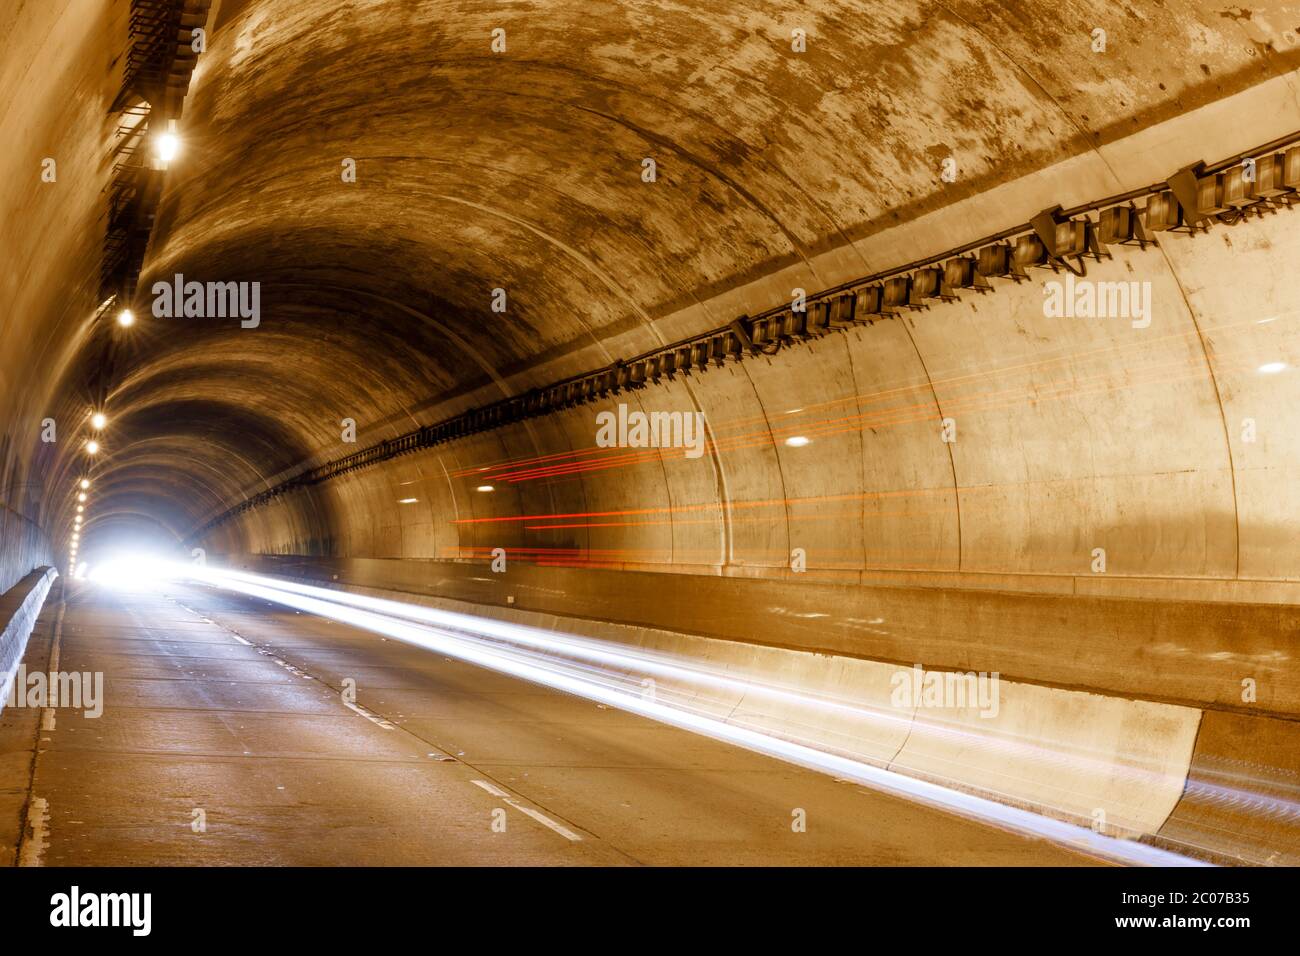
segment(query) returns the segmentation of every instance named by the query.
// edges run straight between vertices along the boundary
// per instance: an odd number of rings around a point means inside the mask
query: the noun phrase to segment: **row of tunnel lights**
[[[69,565],[76,568],[83,519],[88,498],[87,493],[91,485],[89,478],[83,476],[78,483],[76,513],[74,517],[74,528],[69,545]],[[154,151],[158,160],[165,163],[175,158],[180,148],[180,140],[174,132],[167,131],[154,138]],[[116,314],[116,322],[120,327],[129,328],[136,323],[135,313],[128,307],[124,307]],[[95,431],[102,431],[108,424],[107,416],[101,411],[92,412],[90,423]],[[85,451],[92,456],[96,455],[103,449],[97,438],[91,438],[85,444]]]
[[[82,477],[77,485],[74,525],[69,547],[69,566],[75,568],[77,565],[77,557],[80,544],[80,536],[91,482],[88,477]],[[101,432],[108,424],[107,416],[101,411],[93,412],[90,418],[91,427]],[[93,456],[101,450],[100,442],[93,438],[86,442],[85,448],[88,454]]]

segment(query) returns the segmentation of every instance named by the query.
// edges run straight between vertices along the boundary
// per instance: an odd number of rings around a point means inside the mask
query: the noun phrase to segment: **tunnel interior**
[[[1294,774],[1300,589],[1300,210],[1300,7],[1280,1],[1232,11],[1210,2],[841,2],[504,4],[462,0],[56,0],[6,6],[0,29],[0,198],[4,211],[0,592],[49,565],[68,578],[131,550],[221,566],[800,652],[1000,674],[1028,685],[1190,708],[1201,714],[1194,768],[1240,760]]]
[[[752,16],[704,5],[667,15],[581,5],[518,21],[488,5],[415,4],[382,18],[344,4],[225,3],[182,11],[211,18],[211,38],[175,112],[185,149],[169,163],[139,280],[98,318],[96,206],[65,195],[98,193],[114,173],[101,145],[113,145],[124,50],[64,51],[67,73],[47,72],[10,121],[39,124],[24,164],[75,147],[53,183],[15,175],[9,279],[7,485],[27,490],[6,500],[61,544],[70,518],[48,483],[93,470],[96,487],[83,553],[94,555],[102,521],[128,513],[188,540],[199,526],[291,473],[487,404],[779,306],[796,287],[811,295],[981,235],[961,228],[971,197],[999,191],[1006,226],[1025,205],[1006,187],[1052,169],[1072,172],[1059,197],[1098,199],[1151,178],[1126,168],[1135,135],[1283,78],[1295,68],[1295,34],[1256,18],[1148,12],[1140,40],[1093,51],[1101,12],[1085,4],[1017,16],[997,3],[950,10],[825,5],[801,27],[779,6]],[[806,531],[816,569],[1060,574],[1078,570],[1085,545],[1110,546],[1120,575],[1294,580],[1293,524],[1294,442],[1235,449],[1238,418],[1268,416],[1275,435],[1294,434],[1289,375],[1261,380],[1256,369],[1294,357],[1282,272],[1287,217],[1095,263],[1104,280],[1143,276],[1161,319],[1155,332],[1037,316],[1038,282],[895,313],[835,338],[626,394],[648,409],[705,411],[717,450],[688,464],[592,452],[592,407],[466,442],[417,468],[446,486],[406,509],[374,475],[282,500],[277,531],[229,526],[230,548],[348,557],[460,559],[492,544],[587,559],[688,569],[781,568]],[[262,322],[185,317],[180,297],[157,294],[181,276],[202,284],[257,281]],[[667,520],[574,522],[556,529],[454,527],[458,517],[636,510],[638,504],[670,509]],[[65,25],[55,4],[5,58],[17,68],[48,58]],[[102,457],[84,458],[85,420],[94,408],[112,416]],[[67,235],[22,235],[46,205],[59,207]],[[88,21],[74,4],[64,15],[120,31],[121,5],[104,3]],[[475,493],[462,474],[478,467],[503,476],[501,493]],[[901,227],[921,220],[933,242],[898,250]],[[1228,292],[1207,279],[1229,267],[1251,275]],[[112,312],[127,304],[142,320],[126,331],[112,328]],[[957,418],[958,441],[931,441],[941,417]],[[1183,35],[1195,31],[1206,63],[1190,63]],[[824,435],[801,451],[781,442],[806,430]],[[52,450],[38,439],[46,417],[62,428]],[[1224,311],[1270,319],[1272,328],[1245,328]],[[332,501],[380,482],[377,501]],[[815,39],[797,54],[785,34],[801,30]],[[339,83],[316,76],[328,60]]]

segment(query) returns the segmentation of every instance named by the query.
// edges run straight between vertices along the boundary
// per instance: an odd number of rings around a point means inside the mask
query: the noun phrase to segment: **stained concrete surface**
[[[105,713],[96,720],[62,708],[49,731],[31,709],[8,709],[0,718],[0,763],[7,788],[0,794],[0,837],[11,855],[30,797],[48,805],[47,845],[38,857],[44,865],[170,864],[489,865],[639,864],[1078,865],[1096,861],[1047,843],[899,799],[342,625],[242,597],[195,587],[170,586],[165,594],[118,594],[84,587],[70,594],[59,642],[61,670],[105,672]],[[57,605],[50,603],[28,653],[28,669],[47,666]],[[356,681],[358,713],[345,706],[340,691],[348,678]],[[522,806],[581,838],[575,841],[518,809]],[[807,811],[807,832],[791,830],[794,809]],[[206,812],[206,833],[191,830],[196,808]],[[495,809],[505,810],[506,832],[492,831]],[[33,774],[30,748],[39,740]]]

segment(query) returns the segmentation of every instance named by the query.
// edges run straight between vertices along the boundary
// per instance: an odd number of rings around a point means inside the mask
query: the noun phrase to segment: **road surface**
[[[170,584],[161,592],[117,592],[90,585],[73,586],[58,628],[58,592],[52,595],[26,655],[28,672],[48,668],[56,630],[59,670],[105,673],[104,711],[97,719],[63,707],[49,717],[34,709],[7,708],[0,720],[0,834],[6,854],[28,865],[1072,865],[1098,862],[1073,851],[865,788],[363,631],[256,599],[198,586]]]

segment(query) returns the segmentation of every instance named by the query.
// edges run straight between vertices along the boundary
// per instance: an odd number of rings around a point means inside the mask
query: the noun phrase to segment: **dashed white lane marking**
[[[42,865],[42,856],[48,845],[49,806],[45,798],[33,797],[29,803],[25,823],[25,835],[19,855],[18,867],[38,867]]]
[[[175,601],[180,607],[197,615],[204,622],[221,628],[242,644],[246,646],[254,647],[259,653],[272,659],[274,663],[298,677],[308,680],[315,680],[312,676],[263,648],[244,638],[225,625],[220,625],[179,601]],[[364,707],[343,699],[343,704],[351,710],[385,730],[396,730],[395,725]]]
[[[196,616],[204,623],[219,627],[226,631],[239,642],[246,646],[255,646],[252,642],[247,640],[229,628],[219,624],[201,613],[178,600],[171,598],[172,601],[180,607]]]
[[[573,842],[580,842],[583,837],[542,813],[521,803],[493,784],[482,780],[472,780],[474,784],[532,819]],[[260,653],[271,658],[278,665],[298,676],[311,680],[312,676],[300,670],[282,659],[274,656],[272,652],[245,639],[226,626],[217,624],[177,600],[178,605],[197,615],[206,623],[221,627],[242,644],[253,647]],[[349,702],[345,697],[342,702],[350,709],[386,730],[396,730],[396,726],[362,706]]]
[[[582,837],[571,830],[537,811],[520,803],[504,791],[490,783],[482,780],[473,780],[472,783],[502,800],[510,806],[521,812],[571,841],[581,841]]]
[[[205,623],[212,624],[216,624],[200,612],[178,600],[174,598],[169,598],[173,603],[194,615]]]
[[[343,702],[345,706],[384,729],[388,730],[392,730],[396,729],[395,725],[361,706],[350,702],[345,699]]]

